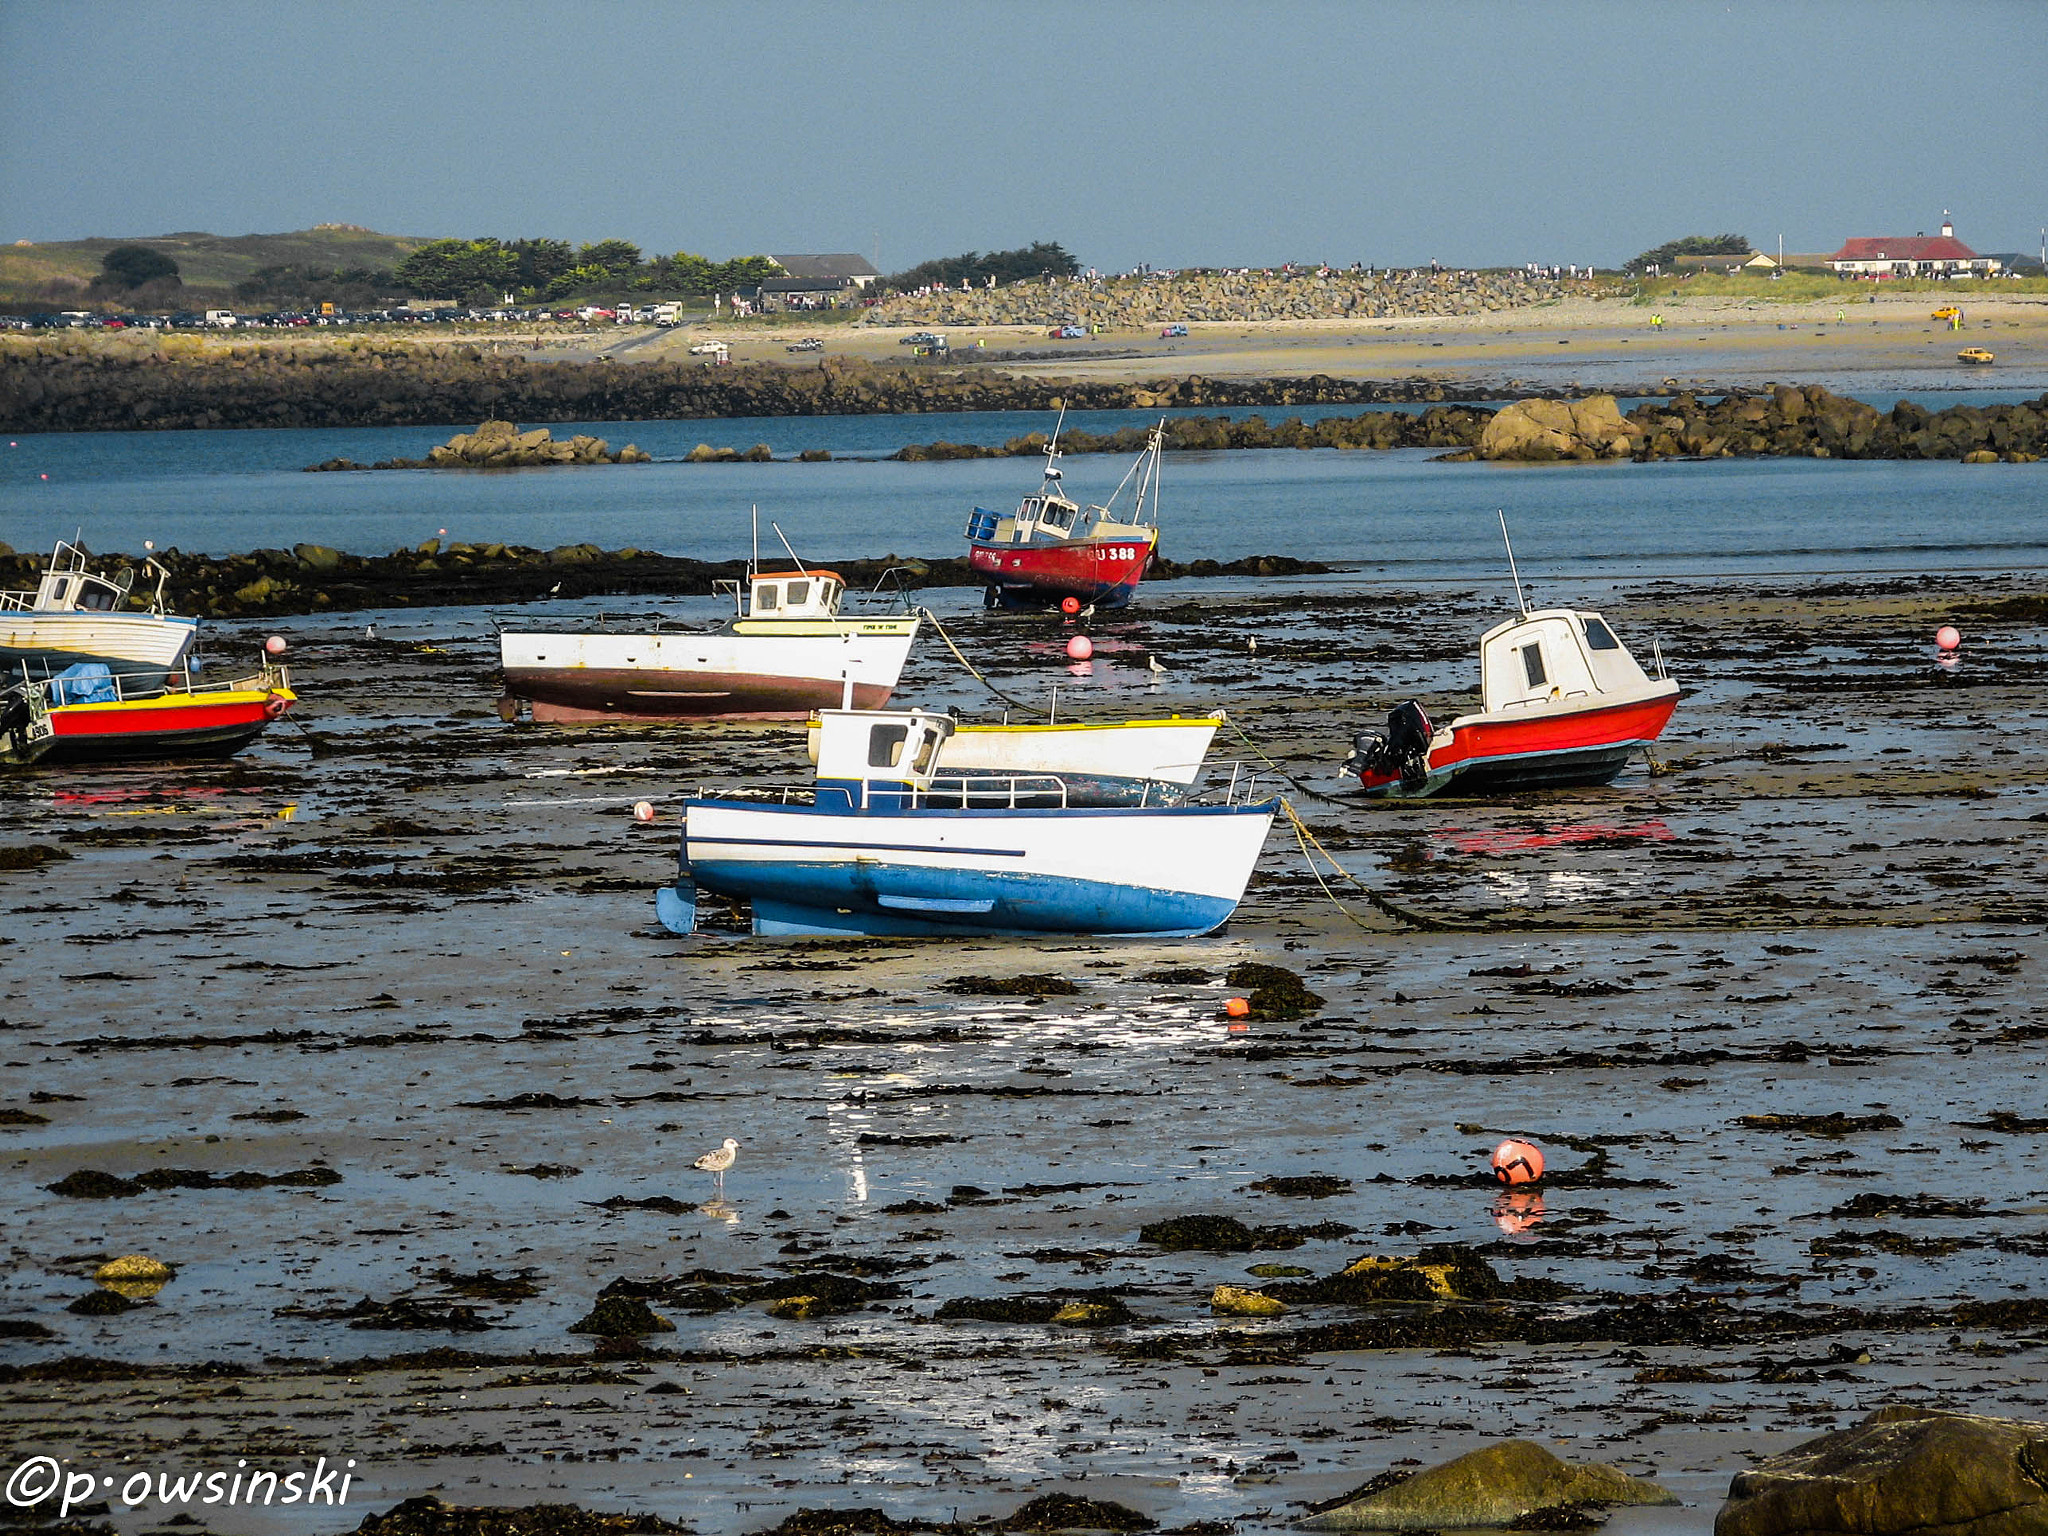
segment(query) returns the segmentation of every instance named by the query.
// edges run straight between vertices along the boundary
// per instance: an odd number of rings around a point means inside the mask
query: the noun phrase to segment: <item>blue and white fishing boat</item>
[[[755,934],[764,936],[1037,934],[1080,933],[1132,937],[1187,937],[1211,932],[1231,917],[1242,897],[1279,805],[1234,780],[1216,803],[1079,808],[1064,803],[1064,785],[1056,775],[1016,775],[997,804],[998,783],[984,776],[948,778],[942,762],[952,719],[922,711],[834,711],[821,715],[818,782],[808,800],[691,799],[686,806],[677,880],[656,894],[659,919],[674,933],[694,932],[700,889],[750,901]]]

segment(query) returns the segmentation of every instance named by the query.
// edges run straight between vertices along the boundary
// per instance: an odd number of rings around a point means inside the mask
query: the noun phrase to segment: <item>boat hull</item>
[[[1042,607],[1070,597],[1099,608],[1119,608],[1127,605],[1135,593],[1156,545],[1156,537],[1081,539],[1038,545],[1007,545],[976,541],[970,543],[970,567],[987,581],[998,602],[1009,607]]]
[[[288,692],[231,690],[111,703],[63,705],[48,711],[49,734],[31,743],[21,759],[43,765],[225,758],[253,743],[293,700]]]
[[[841,706],[851,682],[854,707],[879,709],[890,698],[917,632],[916,618],[862,621],[822,620],[797,626],[799,633],[751,632],[753,623],[711,634],[639,635],[596,633],[506,632],[500,635],[501,661],[507,696],[529,701],[535,721],[567,723],[748,718],[773,719],[806,718],[814,710]]]
[[[1210,932],[1228,919],[1240,901],[1276,810],[1274,805],[1123,810],[913,810],[870,812],[694,800],[687,811],[678,885],[658,903],[665,922],[681,931],[675,914],[694,911],[697,886],[753,902],[755,933],[767,936],[810,934],[928,935],[1085,933],[1109,936],[1183,937]]]
[[[190,651],[197,632],[197,619],[153,614],[0,610],[0,681],[18,680],[24,675],[37,680],[77,663],[100,663],[140,686],[161,687],[168,672],[178,670]]]
[[[1675,683],[1647,698],[1589,708],[1517,712],[1511,715],[1463,717],[1452,724],[1447,742],[1440,738],[1430,751],[1427,776],[1421,786],[1405,789],[1396,777],[1365,775],[1361,781],[1368,795],[1411,798],[1434,794],[1451,785],[1476,792],[1604,784],[1620,773],[1632,755],[1657,741],[1675,709],[1679,694]]]

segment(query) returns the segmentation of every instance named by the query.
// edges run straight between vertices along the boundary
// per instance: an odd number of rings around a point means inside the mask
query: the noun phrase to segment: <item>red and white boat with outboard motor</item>
[[[1359,778],[1369,796],[1426,797],[1454,784],[1460,791],[1599,784],[1613,780],[1634,753],[1654,744],[1673,714],[1680,690],[1658,664],[1658,677],[1649,677],[1599,613],[1567,609],[1526,611],[1488,631],[1480,640],[1482,712],[1458,717],[1438,730],[1418,703],[1405,702],[1390,712],[1385,728],[1358,735],[1343,771]]]
[[[1147,446],[1106,504],[1084,509],[1063,494],[1057,426],[1047,446],[1041,486],[1035,494],[1023,497],[1016,512],[1007,517],[976,507],[966,527],[971,568],[986,581],[985,598],[989,607],[1039,608],[1070,598],[1102,608],[1119,608],[1129,603],[1157,547],[1159,474],[1165,422],[1151,432]],[[1119,496],[1135,481],[1133,506],[1127,520],[1113,511]]]
[[[127,608],[136,571],[126,567],[110,577],[91,570],[89,553],[74,541],[59,541],[36,589],[0,592],[0,685],[47,678],[74,664],[101,664],[141,687],[161,687],[169,673],[183,669],[196,637],[198,620],[165,612],[163,590],[168,573],[149,561],[158,574],[157,590],[142,612]]]

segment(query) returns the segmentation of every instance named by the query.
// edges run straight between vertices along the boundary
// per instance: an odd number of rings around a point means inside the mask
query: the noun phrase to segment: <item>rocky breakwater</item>
[[[1007,377],[985,366],[933,368],[829,357],[803,366],[756,364],[714,368],[695,361],[603,362],[535,361],[488,347],[377,339],[344,344],[313,337],[228,347],[130,341],[104,333],[37,333],[31,336],[0,335],[0,429],[26,432],[261,427],[432,426],[491,417],[545,423],[1017,410],[1087,409],[1442,401],[1446,387],[1436,380],[1159,378],[1138,383]],[[1489,391],[1462,390],[1461,397],[1495,398]]]
[[[1387,449],[1403,447],[1472,448],[1498,418],[1483,408],[1464,406],[1432,406],[1420,412],[1371,411],[1350,417],[1327,417],[1308,423],[1294,416],[1273,424],[1263,418],[1179,417],[1168,420],[1163,444],[1168,451],[1292,448]],[[961,459],[1043,456],[1048,435],[1034,431],[992,446],[943,442],[908,445],[891,457],[909,462]],[[1133,454],[1147,446],[1150,428],[1130,428],[1106,434],[1070,428],[1061,434],[1060,445],[1065,454]]]
[[[367,470],[446,468],[489,469],[652,462],[651,456],[631,443],[614,453],[605,439],[579,434],[558,442],[546,427],[520,432],[515,423],[499,420],[483,421],[473,433],[459,433],[421,459],[389,459],[366,465],[346,458],[336,458],[306,467],[309,472]]]
[[[1732,394],[1707,402],[1690,392],[1643,404],[1623,415],[1610,395],[1568,403],[1539,400],[1515,402],[1493,415],[1472,450],[1449,458],[1528,462],[1779,456],[1861,459],[1938,459],[1977,463],[2033,463],[2048,452],[2048,394],[2029,402],[1985,407],[1957,405],[1935,413],[1912,401],[1900,401],[1889,411],[1812,386],[1780,385],[1763,394]]]
[[[972,288],[890,296],[866,312],[860,323],[872,326],[974,326],[1082,324],[1120,330],[1179,322],[1250,322],[1468,316],[1547,302],[1579,287],[1522,273],[1410,270],[1377,272],[1306,268],[1286,271],[1236,271],[1093,279],[1031,279],[992,289]]]

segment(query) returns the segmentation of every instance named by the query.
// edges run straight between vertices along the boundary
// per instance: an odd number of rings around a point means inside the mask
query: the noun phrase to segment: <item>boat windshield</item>
[[[1600,618],[1587,618],[1585,622],[1585,633],[1590,649],[1600,651],[1621,649],[1620,643]]]
[[[903,749],[909,735],[909,727],[904,724],[876,724],[871,728],[868,760],[870,766],[893,768],[899,765]]]

